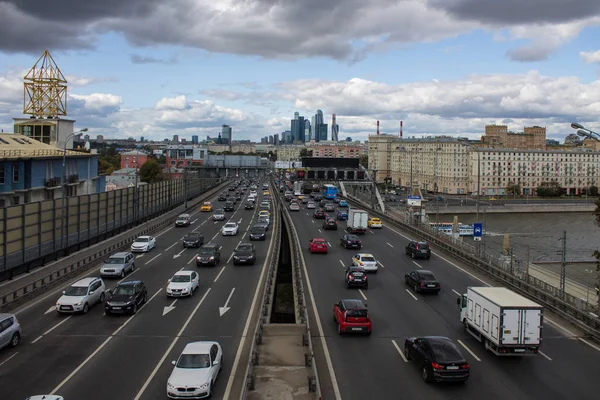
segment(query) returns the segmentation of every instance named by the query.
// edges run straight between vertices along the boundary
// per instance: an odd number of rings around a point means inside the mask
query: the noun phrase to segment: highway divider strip
[[[600,318],[587,307],[587,302],[565,293],[564,299],[560,297],[560,290],[530,275],[518,273],[510,266],[508,272],[506,263],[501,263],[489,256],[477,257],[475,247],[452,238],[445,234],[438,235],[419,228],[419,224],[412,225],[374,209],[368,204],[354,196],[348,195],[346,200],[393,225],[427,241],[482,272],[505,286],[509,287],[519,293],[540,303],[587,334],[600,341]]]
[[[76,253],[57,262],[67,262],[68,265],[43,276],[16,289],[0,295],[0,311],[5,312],[13,309],[32,298],[41,294],[69,278],[82,273],[94,266],[107,255],[121,249],[127,248],[137,237],[150,234],[162,229],[168,225],[173,224],[177,216],[204,201],[219,192],[230,183],[226,181],[207,187],[193,200],[188,202],[188,207],[180,206],[169,212],[132,229],[124,232],[109,239],[95,244],[82,252],[89,252],[90,248],[99,247],[98,251],[82,256]]]

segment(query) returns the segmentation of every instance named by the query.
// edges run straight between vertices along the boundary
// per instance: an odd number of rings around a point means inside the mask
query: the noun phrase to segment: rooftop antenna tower
[[[52,119],[67,115],[67,81],[47,49],[24,77],[24,104],[23,113],[31,115],[36,118],[42,118],[46,117]]]
[[[379,135],[380,134],[379,125],[379,119],[377,122],[377,130],[376,134]]]

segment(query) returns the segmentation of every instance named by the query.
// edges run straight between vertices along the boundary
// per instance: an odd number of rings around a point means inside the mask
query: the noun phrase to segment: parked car
[[[172,278],[168,282],[166,289],[166,293],[167,297],[177,297],[192,296],[194,291],[199,287],[199,276],[197,272],[193,271],[184,270],[176,272]]]
[[[235,222],[228,222],[222,227],[221,232],[222,236],[233,236],[237,235],[239,231],[239,227],[237,223]]]
[[[109,297],[105,303],[105,313],[108,315],[115,313],[126,313],[135,314],[138,310],[147,300],[147,290],[143,282],[138,280],[132,281],[120,282],[112,291]]]
[[[254,202],[250,201],[247,201],[244,206],[245,210],[253,210],[255,207]]]
[[[342,207],[347,208],[348,206],[348,204],[346,200],[340,200],[338,204],[338,207]]]
[[[348,220],[348,215],[347,211],[339,210],[336,216],[337,220],[344,221]]]
[[[264,225],[265,224],[254,224],[250,231],[250,239],[251,241],[258,240],[264,240],[266,239],[266,235],[267,229]]]
[[[337,224],[336,220],[330,217],[327,217],[323,223],[322,228],[325,230],[337,230]]]
[[[289,208],[290,211],[299,211],[301,207],[300,206],[296,201],[290,203]]]
[[[414,360],[417,365],[421,368],[421,375],[423,380],[427,383],[433,382],[450,381],[466,382],[470,375],[470,367],[467,361],[458,348],[449,338],[437,336],[427,336],[423,337],[413,337],[405,339],[404,354],[407,360]]]
[[[229,200],[225,202],[224,207],[223,206],[224,211],[229,212],[233,212],[235,209],[233,201],[229,201]]]
[[[371,217],[367,222],[367,226],[370,228],[379,228],[379,229],[383,227],[383,224],[380,218],[375,217]]]
[[[132,243],[130,251],[133,252],[147,252],[151,250],[156,247],[156,239],[151,236],[141,236],[136,238],[134,242]]]
[[[211,212],[212,210],[212,206],[211,202],[204,202],[201,207],[200,210],[202,212]]]
[[[15,347],[19,344],[21,337],[21,327],[16,315],[12,314],[4,313],[0,313],[0,349],[8,346]]]
[[[325,211],[322,209],[318,209],[314,211],[313,216],[314,219],[325,219],[326,215]]]
[[[184,236],[183,241],[183,248],[194,247],[198,248],[204,244],[204,238],[202,234],[197,232],[189,232]]]
[[[413,258],[413,259],[420,258],[430,259],[431,255],[431,251],[430,247],[428,243],[423,241],[410,241],[405,248],[405,253]]]
[[[344,299],[335,304],[333,308],[333,317],[337,327],[338,334],[341,335],[345,333],[362,333],[368,335],[370,335],[372,331],[372,324],[366,303],[359,299]]]
[[[106,289],[104,282],[99,277],[86,277],[74,283],[68,288],[63,293],[56,303],[56,310],[60,313],[76,313],[81,312],[85,314],[90,310],[88,309],[98,303],[102,303],[105,301]]]
[[[377,273],[378,269],[378,263],[372,254],[364,253],[358,253],[353,256],[352,261],[353,261],[353,265],[358,266],[364,268],[366,272],[372,272]]]

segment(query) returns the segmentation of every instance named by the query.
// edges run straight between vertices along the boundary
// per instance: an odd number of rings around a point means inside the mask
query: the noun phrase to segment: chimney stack
[[[400,138],[404,137],[403,136],[403,121],[400,121]]]
[[[379,119],[377,122],[377,133],[375,134],[379,135],[380,134],[379,125]]]

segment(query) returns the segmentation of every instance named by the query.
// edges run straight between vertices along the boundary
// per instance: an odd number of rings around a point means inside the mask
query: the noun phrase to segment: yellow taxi
[[[259,219],[262,216],[270,217],[270,212],[266,210],[261,210],[259,213]]]
[[[371,217],[367,222],[368,227],[371,228],[382,228],[383,226],[381,219],[376,217]]]
[[[300,195],[296,197],[298,198],[297,199],[300,201],[302,201],[305,197],[304,195]]]
[[[202,212],[211,212],[212,210],[212,204],[209,202],[204,202],[201,207],[200,210]]]
[[[268,196],[270,195],[270,191],[268,190],[264,191],[263,192],[263,196]]]

